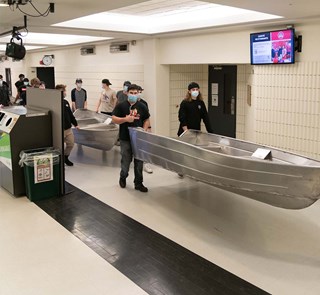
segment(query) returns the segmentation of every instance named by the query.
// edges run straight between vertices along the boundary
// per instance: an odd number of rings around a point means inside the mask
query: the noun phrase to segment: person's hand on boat
[[[127,115],[126,117],[126,121],[129,123],[135,122],[134,121],[136,118],[135,117],[131,115]]]

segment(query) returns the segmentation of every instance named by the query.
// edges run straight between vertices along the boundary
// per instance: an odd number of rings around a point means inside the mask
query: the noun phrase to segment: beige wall
[[[93,56],[80,56],[80,48],[28,53],[26,61],[0,63],[0,73],[4,75],[4,69],[9,66],[12,70],[12,77],[15,82],[20,73],[28,73],[32,68],[37,67],[44,54],[55,54],[54,64],[57,83],[66,83],[69,91],[74,87],[74,78],[81,77],[88,92],[90,108],[94,108],[101,88],[100,81],[104,78],[109,78],[115,91],[121,89],[123,81],[128,79],[143,85],[150,106],[154,131],[166,135],[175,135],[177,128],[177,108],[185,94],[186,85],[193,80],[200,83],[205,96],[207,95],[208,64],[234,64],[238,66],[237,109],[237,138],[248,140],[289,150],[320,159],[320,40],[316,37],[320,29],[320,21],[297,26],[297,34],[303,34],[303,52],[299,54],[295,65],[262,66],[250,67],[249,62],[249,34],[253,31],[260,31],[280,28],[264,27],[253,30],[248,29],[228,32],[189,35],[185,37],[157,39],[138,41],[136,46],[130,46],[130,53],[110,54],[108,44],[97,46],[97,53]],[[252,85],[252,106],[247,105],[247,85]]]

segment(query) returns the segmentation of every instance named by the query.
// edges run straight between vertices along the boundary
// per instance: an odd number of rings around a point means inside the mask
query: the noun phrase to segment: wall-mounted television
[[[281,30],[265,32],[255,33],[250,34],[250,40],[251,62],[252,65],[280,64],[293,64],[295,61],[295,30],[292,28],[289,29]]]

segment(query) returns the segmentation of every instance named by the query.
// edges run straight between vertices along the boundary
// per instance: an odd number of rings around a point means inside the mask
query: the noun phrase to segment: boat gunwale
[[[320,168],[320,161],[301,155],[272,147],[264,145],[260,145],[252,142],[241,140],[236,139],[211,133],[208,133],[208,135],[213,135],[223,139],[224,138],[229,139],[234,142],[238,141],[242,143],[257,146],[257,148],[265,148],[271,151],[276,151],[281,153],[285,153],[293,156],[311,161],[319,164],[319,165],[303,165],[285,161],[280,163],[271,161],[253,158],[252,157],[236,156],[218,152],[211,150],[206,149],[200,145],[197,145],[182,141],[177,138],[169,137],[152,133],[152,135],[160,138],[167,139],[171,140],[177,143],[182,143],[194,148],[198,148],[203,151],[211,153],[225,157],[233,159],[239,159],[249,161],[255,163],[261,163],[269,165],[279,165],[290,166],[300,168]],[[129,127],[129,133],[131,129],[136,132],[146,133],[142,128]],[[198,130],[188,129],[192,132],[199,133]],[[228,146],[231,147],[233,146]]]

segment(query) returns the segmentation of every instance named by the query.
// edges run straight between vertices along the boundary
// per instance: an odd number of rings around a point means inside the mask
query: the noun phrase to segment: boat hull
[[[139,159],[165,168],[228,191],[278,207],[290,209],[299,209],[307,207],[314,203],[320,196],[320,162],[297,155],[268,147],[273,158],[265,161],[252,158],[252,154],[261,146],[247,142],[211,134],[206,134],[195,131],[189,131],[183,138],[175,139],[148,133],[136,128],[130,128],[130,133],[134,156]]]
[[[111,123],[111,116],[103,114],[97,113],[93,111],[82,109],[77,109],[74,114],[80,128],[80,129],[72,128],[75,139],[75,143],[79,144],[93,148],[106,151],[110,150],[114,145],[118,138],[119,130],[118,125]],[[109,120],[108,124],[105,120]]]

